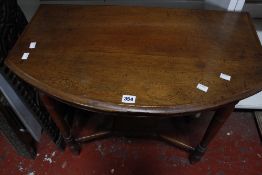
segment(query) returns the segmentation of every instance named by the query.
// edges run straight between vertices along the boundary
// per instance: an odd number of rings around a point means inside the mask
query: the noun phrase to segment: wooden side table
[[[207,110],[215,110],[216,112],[202,140],[196,148],[174,141],[178,145],[186,147],[191,152],[190,159],[192,163],[200,160],[210,142],[234,109],[234,105],[240,100],[256,93],[262,89],[262,57],[261,46],[248,14],[216,11],[182,10],[167,8],[122,7],[118,6],[83,6],[61,5],[42,5],[35,16],[10,53],[5,64],[20,77],[37,88],[43,93],[41,97],[57,125],[63,133],[65,139],[75,153],[79,153],[80,148],[78,144],[79,139],[75,139],[71,134],[70,129],[54,107],[54,99],[87,110],[121,117],[149,117],[154,118],[184,116]],[[109,135],[109,131],[95,134],[86,138],[87,140]],[[165,140],[169,138],[162,136]]]

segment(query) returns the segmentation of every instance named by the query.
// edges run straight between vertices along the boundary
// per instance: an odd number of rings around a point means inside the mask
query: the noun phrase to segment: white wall
[[[30,21],[37,10],[40,4],[40,1],[38,0],[18,0],[18,2],[17,0],[18,4],[21,8],[24,13],[26,18],[27,18],[28,21]]]

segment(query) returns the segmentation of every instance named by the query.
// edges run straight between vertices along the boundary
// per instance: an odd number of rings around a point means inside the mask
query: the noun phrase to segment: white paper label
[[[199,83],[197,86],[197,90],[198,89],[202,91],[207,92],[208,91],[208,87],[204,85]]]
[[[221,73],[220,76],[220,78],[225,80],[230,81],[231,80],[231,76],[223,73]]]
[[[135,103],[136,97],[137,96],[127,95],[123,95],[122,98],[122,102],[125,103]]]
[[[24,60],[28,59],[29,53],[24,53],[21,58],[23,60]]]
[[[36,47],[36,42],[31,42],[29,46],[30,49],[32,49]]]

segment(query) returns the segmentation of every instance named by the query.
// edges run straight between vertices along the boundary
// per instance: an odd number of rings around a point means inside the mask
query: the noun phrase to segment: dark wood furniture
[[[42,92],[41,99],[52,114],[53,119],[63,133],[64,137],[75,153],[79,153],[79,145],[72,135],[69,127],[55,108],[54,99],[82,109],[98,112],[123,118],[146,117],[150,118],[185,116],[208,110],[215,110],[216,112],[200,144],[195,148],[174,140],[173,143],[192,151],[190,158],[192,164],[200,159],[210,142],[234,109],[234,105],[240,100],[254,94],[262,89],[262,54],[260,44],[249,15],[245,13],[237,13],[216,11],[182,10],[163,8],[126,7],[116,6],[83,6],[61,5],[42,5],[33,19],[12,50],[5,62],[8,67],[24,80],[37,88]],[[122,103],[122,95],[131,95],[136,96],[136,101],[132,104]],[[87,140],[107,136],[110,132],[101,132],[85,138]],[[199,82],[208,87],[208,91],[204,92],[196,88]],[[221,72],[231,76],[231,80],[227,81],[219,77]],[[37,44],[36,49],[28,49],[29,43],[36,40]],[[28,59],[22,61],[21,56],[26,52],[30,53]],[[173,140],[162,135],[161,137],[167,140]]]

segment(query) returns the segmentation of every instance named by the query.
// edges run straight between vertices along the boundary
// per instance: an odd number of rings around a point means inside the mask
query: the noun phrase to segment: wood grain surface
[[[242,99],[254,94],[262,89],[262,56],[261,47],[249,15],[245,13],[222,12],[218,11],[182,10],[167,8],[155,8],[112,6],[84,6],[62,5],[42,5],[14,47],[6,60],[6,65],[20,77],[40,90],[61,100],[89,110],[97,110],[111,112],[132,112],[144,114],[177,114],[215,108],[228,103]],[[122,95],[136,95],[136,104],[126,104],[121,102]],[[198,82],[209,87],[206,93],[196,88]],[[220,73],[231,75],[231,82],[219,78]],[[27,48],[32,40],[38,42],[35,49]],[[24,52],[30,52],[28,60],[20,60]]]

